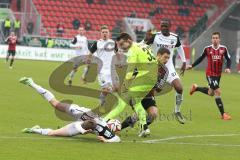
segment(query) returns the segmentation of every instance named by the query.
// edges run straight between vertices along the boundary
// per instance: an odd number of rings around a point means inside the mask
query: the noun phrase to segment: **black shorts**
[[[8,50],[8,56],[15,56],[16,52],[17,51],[12,51]]]
[[[153,96],[147,96],[143,99],[142,99],[141,103],[144,109],[146,110],[152,106],[156,106],[156,104],[155,97]]]
[[[220,82],[221,76],[207,76],[206,79],[207,77],[208,85],[209,85],[211,89],[215,90],[219,88],[220,84]]]

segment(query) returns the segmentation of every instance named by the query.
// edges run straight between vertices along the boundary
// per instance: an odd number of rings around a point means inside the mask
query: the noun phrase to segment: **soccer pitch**
[[[182,79],[184,87],[184,101],[182,107],[182,112],[187,119],[187,123],[182,125],[172,118],[172,114],[174,103],[174,91],[168,94],[157,98],[157,103],[161,114],[157,121],[150,126],[151,132],[151,136],[147,138],[138,138],[137,133],[137,127],[122,131],[121,136],[122,142],[117,144],[104,144],[97,141],[95,135],[82,135],[72,138],[49,137],[33,134],[27,134],[21,133],[22,128],[31,127],[37,124],[43,127],[56,128],[69,123],[56,117],[54,109],[39,95],[31,89],[19,83],[18,79],[23,76],[31,77],[39,84],[52,91],[58,99],[71,99],[77,104],[89,107],[97,106],[98,100],[96,99],[79,96],[61,94],[53,90],[49,86],[49,75],[62,63],[53,62],[16,60],[15,67],[11,71],[1,58],[0,65],[0,122],[0,160],[41,160],[46,159],[75,160],[73,159],[120,160],[132,159],[141,160],[145,159],[194,160],[207,159],[230,160],[238,160],[240,156],[240,130],[239,126],[240,118],[239,96],[240,84],[240,75],[234,74],[223,74],[221,81],[222,97],[226,112],[230,113],[232,120],[228,121],[221,121],[217,107],[213,98],[199,93],[189,96],[189,89],[192,83],[206,86],[207,82],[203,71],[188,71]],[[80,71],[75,77],[73,84],[78,84],[82,85],[80,81]],[[95,82],[91,87],[98,86]],[[132,113],[130,109],[127,110]]]

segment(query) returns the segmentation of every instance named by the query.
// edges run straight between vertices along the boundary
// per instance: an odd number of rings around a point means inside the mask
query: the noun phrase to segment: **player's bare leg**
[[[96,127],[96,122],[93,120],[89,120],[87,121],[79,121],[71,123],[59,129],[54,130],[49,128],[41,128],[41,127],[37,125],[31,128],[26,128],[21,131],[24,133],[34,133],[42,135],[51,136],[59,136],[70,137],[74,136],[78,134],[85,134],[93,131]]]
[[[180,111],[181,104],[183,100],[183,89],[180,79],[176,78],[178,79],[176,79],[172,81],[172,85],[174,88],[176,92],[176,102],[174,112],[174,114],[179,123],[184,124],[185,122],[185,120]]]

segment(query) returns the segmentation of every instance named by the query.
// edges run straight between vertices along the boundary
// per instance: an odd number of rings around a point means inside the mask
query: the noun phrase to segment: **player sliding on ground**
[[[19,80],[21,84],[23,84],[27,85],[34,89],[46,99],[54,108],[58,110],[66,113],[72,117],[76,121],[65,126],[59,129],[54,130],[48,128],[46,129],[39,126],[35,126],[31,128],[27,128],[23,129],[23,132],[28,133],[35,133],[43,135],[52,136],[65,136],[69,137],[74,136],[79,134],[94,133],[98,135],[98,139],[103,142],[120,142],[120,138],[116,135],[107,127],[107,123],[96,114],[91,111],[91,109],[83,107],[79,107],[79,106],[75,104],[71,104],[63,103],[57,100],[53,94],[49,91],[40,86],[34,82],[31,78],[24,77]]]
[[[209,86],[210,87],[200,87],[196,84],[193,84],[190,91],[190,95],[197,91],[201,92],[210,96],[215,96],[215,100],[219,110],[221,114],[221,118],[224,120],[230,120],[231,116],[226,113],[225,113],[223,104],[221,98],[221,94],[220,87],[219,87],[222,70],[223,62],[223,58],[224,56],[227,61],[227,67],[225,70],[226,73],[231,73],[230,69],[231,65],[231,63],[230,56],[226,47],[222,45],[220,45],[220,33],[215,31],[212,35],[212,45],[205,47],[203,52],[201,56],[191,65],[187,66],[187,69],[191,69],[199,64],[206,57],[207,57],[208,63],[206,70],[206,76]]]

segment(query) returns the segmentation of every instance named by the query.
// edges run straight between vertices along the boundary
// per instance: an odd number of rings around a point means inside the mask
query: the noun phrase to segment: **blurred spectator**
[[[238,47],[236,53],[236,60],[237,68],[237,72],[240,73],[240,47]]]
[[[137,42],[139,42],[143,40],[144,38],[144,34],[146,34],[142,31],[143,29],[144,28],[140,26],[136,26],[135,31],[135,33],[137,37]]]
[[[150,18],[154,16],[156,14],[156,10],[154,6],[150,9],[149,16]]]
[[[91,29],[92,25],[90,21],[88,20],[87,21],[86,19],[85,26],[86,31],[92,30]]]
[[[8,18],[6,18],[4,22],[4,36],[7,37],[8,37],[10,32],[11,26],[11,20]]]
[[[47,48],[53,48],[55,44],[54,40],[52,38],[48,38],[47,41]]]
[[[72,22],[73,27],[75,30],[79,30],[78,29],[80,26],[80,22],[76,17]]]
[[[195,6],[194,0],[187,0],[187,5],[190,6]]]
[[[177,27],[175,33],[176,31],[176,35],[177,33],[181,39],[183,38],[184,34],[184,29],[180,26]]]
[[[86,0],[86,2],[90,5],[94,3],[94,0]]]
[[[27,27],[28,34],[33,34],[34,26],[34,24],[32,20],[28,22]]]
[[[112,38],[115,39],[117,39],[115,38],[119,36],[121,32],[121,28],[119,24],[118,26],[118,21],[117,21],[115,26],[112,30]]]
[[[154,14],[160,14],[162,12],[162,8],[161,10],[160,6],[156,7],[156,8],[153,6],[150,11],[149,13],[149,17],[152,17],[156,15]]]
[[[61,22],[57,24],[57,28],[56,32],[58,37],[62,37],[64,32],[64,27],[62,22]]]
[[[17,0],[17,11],[19,11],[20,13],[21,9],[21,0]]]
[[[42,45],[40,41],[37,37],[35,37],[31,40],[30,40],[28,45],[34,47],[41,47]]]
[[[99,4],[106,4],[107,3],[106,0],[99,0]]]
[[[177,4],[181,6],[185,5],[184,4],[184,0],[177,0]]]
[[[7,17],[4,22],[4,36],[7,37],[8,37],[11,29],[11,20]]]
[[[160,14],[162,12],[162,8],[159,6],[157,7],[155,12],[157,13],[155,14]]]
[[[190,10],[187,8],[179,8],[178,10],[178,14],[182,16],[189,16],[190,14]]]
[[[136,12],[137,11],[132,11],[129,17],[134,18],[136,18],[137,17]]]
[[[21,23],[19,19],[17,18],[14,22],[14,31],[17,37],[20,37],[20,33]]]

